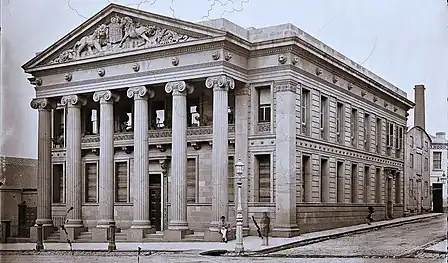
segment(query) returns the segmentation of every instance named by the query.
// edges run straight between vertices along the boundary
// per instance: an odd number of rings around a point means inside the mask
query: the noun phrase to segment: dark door
[[[150,201],[150,219],[152,227],[156,228],[156,232],[161,230],[161,177],[158,173],[153,175],[149,175],[150,181],[149,191]]]
[[[443,190],[443,184],[439,183],[434,183],[433,186],[432,196],[433,200],[433,211],[437,213],[442,213],[443,211],[443,196],[442,198]]]
[[[393,205],[392,194],[392,190],[393,182],[391,177],[387,177],[387,193],[386,198],[387,196],[386,209],[386,218],[388,219],[392,219],[393,217]]]
[[[27,208],[26,204],[19,204],[18,207],[18,236],[21,237],[26,237],[26,215],[26,208]]]

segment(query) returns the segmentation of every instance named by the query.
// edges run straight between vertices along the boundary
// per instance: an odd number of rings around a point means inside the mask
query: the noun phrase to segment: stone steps
[[[61,233],[60,229],[55,229],[55,231],[44,240],[45,242],[52,243],[59,243],[60,241],[60,237]]]

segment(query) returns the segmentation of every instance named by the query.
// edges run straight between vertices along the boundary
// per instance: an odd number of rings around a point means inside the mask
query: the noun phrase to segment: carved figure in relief
[[[95,48],[97,52],[102,52],[102,47],[106,45],[107,45],[108,33],[108,29],[106,25],[102,24],[95,30],[93,34],[86,36],[85,36],[75,43],[74,48],[77,57],[81,57],[81,52],[83,52],[86,48],[89,55],[93,54],[93,48]]]
[[[189,36],[182,34],[176,32],[168,29],[153,25],[143,25],[138,22],[134,22],[132,18],[128,17],[122,17],[115,15],[110,18],[110,22],[99,26],[95,30],[92,34],[83,37],[75,43],[73,47],[61,52],[58,57],[52,60],[49,64],[58,63],[62,63],[78,59],[83,57],[101,54],[119,52],[129,48],[152,47],[163,45],[172,44],[188,40]],[[132,44],[128,46],[123,46],[127,42]],[[138,44],[135,47],[134,43]]]
[[[121,47],[125,41],[129,38],[134,39],[141,39],[146,40],[141,44],[139,44],[139,47],[147,43],[145,42],[150,42],[150,40],[147,35],[149,33],[154,30],[155,30],[155,28],[142,25],[139,23],[134,23],[131,18],[127,17],[123,17],[122,19],[122,23],[124,26],[124,35],[119,45]]]

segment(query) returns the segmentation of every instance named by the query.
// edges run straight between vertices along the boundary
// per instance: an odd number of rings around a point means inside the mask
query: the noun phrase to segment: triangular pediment
[[[211,38],[224,35],[226,32],[201,25],[167,17],[115,4],[111,4],[105,8],[64,37],[29,61],[22,67],[27,71],[31,69],[60,64],[92,58],[111,55],[138,50],[149,49],[164,46],[193,41],[206,38]]]

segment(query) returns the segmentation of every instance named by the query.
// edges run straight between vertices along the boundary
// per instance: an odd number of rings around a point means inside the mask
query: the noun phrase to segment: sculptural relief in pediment
[[[133,19],[127,16],[113,15],[108,23],[104,23],[98,26],[91,34],[84,36],[75,43],[72,48],[65,50],[59,54],[59,56],[53,59],[49,64],[64,63],[82,58],[98,56],[138,49],[148,48],[188,41],[195,38],[159,26],[151,25],[133,21]]]

